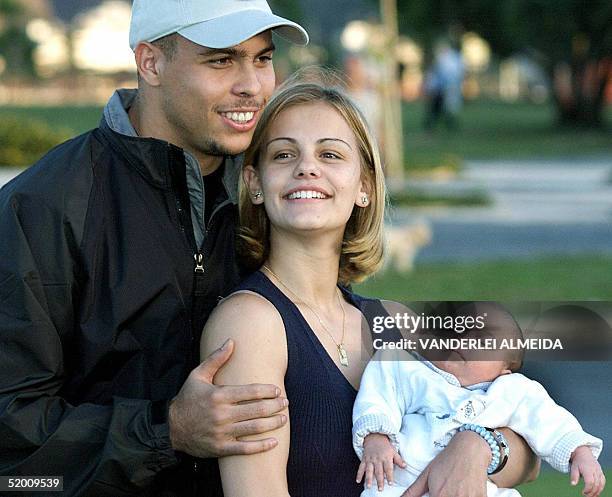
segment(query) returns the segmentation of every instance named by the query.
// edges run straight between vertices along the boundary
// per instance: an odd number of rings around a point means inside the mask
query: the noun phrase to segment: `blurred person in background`
[[[465,71],[464,63],[461,52],[448,41],[441,41],[436,45],[434,61],[431,67],[427,72],[425,78],[424,89],[428,102],[427,112],[424,126],[426,130],[431,131],[436,127],[439,121],[443,120],[446,126],[450,130],[456,129],[458,125],[458,118],[463,102],[462,88]]]

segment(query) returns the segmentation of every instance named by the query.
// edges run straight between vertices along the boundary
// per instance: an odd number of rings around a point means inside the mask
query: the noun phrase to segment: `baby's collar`
[[[466,389],[471,391],[476,390],[482,390],[486,391],[492,383],[491,381],[480,382],[472,385],[462,386],[456,376],[435,366],[432,362],[427,359],[416,352],[412,351],[411,353],[415,358],[434,371],[444,378],[447,382],[455,386]]]

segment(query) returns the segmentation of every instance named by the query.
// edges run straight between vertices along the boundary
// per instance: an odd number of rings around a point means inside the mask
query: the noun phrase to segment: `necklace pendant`
[[[347,367],[349,366],[348,357],[347,353],[342,344],[337,345],[340,362],[341,365]]]

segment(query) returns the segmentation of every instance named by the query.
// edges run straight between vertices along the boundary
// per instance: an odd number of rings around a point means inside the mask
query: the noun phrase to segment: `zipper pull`
[[[203,255],[199,253],[198,254],[194,254],[194,259],[196,264],[194,272],[197,273],[203,273],[205,272],[204,268],[203,259]]]

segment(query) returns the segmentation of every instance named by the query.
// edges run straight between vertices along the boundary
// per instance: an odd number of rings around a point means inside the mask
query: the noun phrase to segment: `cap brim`
[[[306,45],[309,40],[307,32],[298,24],[276,15],[260,10],[250,10],[238,12],[196,24],[180,29],[178,33],[196,44],[211,48],[226,48],[237,45],[263,32],[271,29],[282,37],[291,42],[300,45]]]

